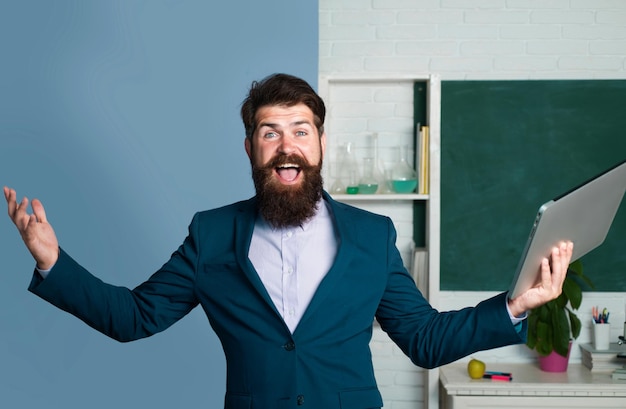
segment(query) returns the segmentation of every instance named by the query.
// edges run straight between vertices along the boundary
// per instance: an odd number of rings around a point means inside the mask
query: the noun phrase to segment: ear
[[[244,140],[244,144],[246,153],[250,160],[252,159],[252,154],[251,149],[252,151],[251,143],[250,139],[246,137]]]
[[[325,154],[326,144],[326,134],[324,131],[320,138],[321,153],[321,157],[324,158]]]

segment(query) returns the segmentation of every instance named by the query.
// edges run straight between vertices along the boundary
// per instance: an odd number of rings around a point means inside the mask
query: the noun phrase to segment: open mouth
[[[280,180],[289,183],[296,181],[301,171],[301,169],[299,165],[292,163],[285,163],[276,167],[275,170]]]

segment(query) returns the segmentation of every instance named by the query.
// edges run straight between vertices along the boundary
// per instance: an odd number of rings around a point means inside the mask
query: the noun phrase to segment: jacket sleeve
[[[404,267],[399,253],[395,245],[396,230],[390,224],[388,243],[388,276],[387,285],[376,315],[381,327],[401,349],[416,365],[427,368],[432,368],[449,363],[475,352],[525,342],[526,324],[524,320],[522,329],[518,331],[512,323],[506,307],[506,292],[481,302],[477,305],[456,311],[440,312],[433,308],[417,289],[413,280]]]
[[[107,284],[91,274],[74,260],[62,248],[57,262],[44,280],[36,270],[28,289],[36,295],[82,320],[90,326],[108,336],[121,342],[125,342],[147,337],[164,330],[190,312],[198,303],[195,291],[195,281],[197,258],[197,250],[194,230],[198,228],[195,216],[189,228],[189,234],[185,241],[164,265],[146,281],[133,289]]]

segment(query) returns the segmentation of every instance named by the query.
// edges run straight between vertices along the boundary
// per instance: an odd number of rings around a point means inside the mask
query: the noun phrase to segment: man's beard
[[[263,166],[256,166],[252,161],[252,175],[257,194],[260,214],[272,227],[277,228],[301,226],[316,213],[316,207],[322,196],[323,182],[321,174],[322,160],[316,165],[309,165],[306,160],[296,155],[279,155]],[[275,169],[285,163],[297,164],[299,168],[301,181],[300,185],[284,185],[276,180]]]

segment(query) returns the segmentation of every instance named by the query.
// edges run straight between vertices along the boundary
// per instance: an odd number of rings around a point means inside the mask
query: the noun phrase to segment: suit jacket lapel
[[[338,237],[338,249],[335,261],[330,269],[320,284],[295,331],[299,330],[305,322],[313,316],[315,311],[323,304],[325,299],[331,292],[335,291],[348,264],[350,257],[354,252],[351,238],[354,234],[353,227],[350,223],[350,217],[346,214],[346,208],[332,199],[325,191],[323,199],[330,203],[333,215],[334,224]],[[289,330],[273,302],[248,256],[253,231],[257,215],[256,197],[242,203],[236,218],[235,224],[236,232],[236,257],[244,274],[265,302],[269,304],[289,333]]]
[[[284,323],[282,317],[276,308],[271,298],[248,256],[251,241],[257,214],[256,196],[248,201],[243,202],[236,217],[235,224],[236,231],[235,246],[236,258],[242,271],[255,289],[263,299],[272,309],[278,317]]]
[[[333,215],[334,224],[338,237],[338,251],[334,263],[320,284],[295,331],[296,333],[302,326],[302,324],[312,317],[318,307],[324,303],[324,299],[332,292],[337,290],[337,287],[348,265],[350,254],[354,254],[352,241],[349,239],[354,234],[352,225],[350,223],[350,218],[345,214],[346,208],[335,201],[324,191],[324,199],[330,203]]]

